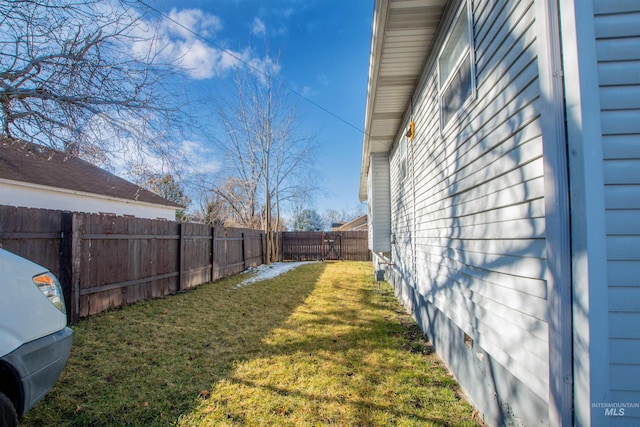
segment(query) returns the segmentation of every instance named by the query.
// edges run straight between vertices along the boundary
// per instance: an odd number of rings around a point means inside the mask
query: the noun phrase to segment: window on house
[[[443,130],[456,115],[469,99],[474,96],[475,79],[471,31],[471,22],[469,18],[468,4],[466,0],[453,22],[448,36],[438,57],[438,70],[441,124]]]

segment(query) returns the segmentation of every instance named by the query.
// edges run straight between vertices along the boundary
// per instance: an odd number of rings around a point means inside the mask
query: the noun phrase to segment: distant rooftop
[[[336,231],[366,231],[368,228],[368,216],[369,215],[365,214],[349,222],[343,224],[336,229]]]
[[[4,138],[0,138],[0,179],[4,179],[69,190],[106,196],[116,198],[172,207],[179,209],[184,207],[158,195],[79,158],[71,156],[62,152],[23,141]]]

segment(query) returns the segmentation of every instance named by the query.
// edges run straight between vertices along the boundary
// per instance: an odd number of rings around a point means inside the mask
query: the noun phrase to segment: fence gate
[[[366,231],[351,231],[323,232],[320,231],[316,232],[282,232],[281,236],[282,260],[293,261],[336,260],[371,261],[371,254],[368,248],[368,235]]]
[[[340,260],[342,255],[341,252],[341,233],[337,232],[325,232],[323,234],[322,259],[329,260]]]

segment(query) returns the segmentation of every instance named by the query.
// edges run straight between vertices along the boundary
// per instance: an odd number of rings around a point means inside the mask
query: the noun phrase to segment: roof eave
[[[359,197],[361,202],[367,199],[367,176],[369,167],[370,143],[370,132],[372,121],[372,115],[373,105],[380,61],[380,52],[382,47],[383,35],[379,34],[382,27],[383,34],[388,8],[388,0],[377,0],[375,1],[371,40],[367,95],[365,115],[365,125],[364,130]]]
[[[185,209],[183,206],[167,200],[167,203],[158,203],[114,196],[110,195],[96,193],[92,193],[79,190],[75,190],[62,187],[56,187],[22,181],[0,178],[0,184],[4,184],[20,188],[20,187],[37,190],[46,191],[54,194],[57,193],[71,195],[75,195],[83,197],[111,201],[116,201],[120,203],[150,207],[175,211]]]
[[[424,64],[430,54],[444,10],[449,0],[406,0],[400,1],[376,0],[374,9],[369,70],[361,168],[359,197],[362,202],[367,199],[367,182],[370,154],[376,152],[389,152],[400,129],[406,111],[424,68]],[[385,57],[384,65],[382,61],[383,54],[394,48],[389,46],[397,46],[399,42],[405,43],[409,48]],[[377,97],[383,91],[385,96]]]

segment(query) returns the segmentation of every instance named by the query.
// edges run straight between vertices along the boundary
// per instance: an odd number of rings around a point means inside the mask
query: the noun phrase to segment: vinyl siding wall
[[[389,253],[391,245],[390,184],[390,168],[388,155],[380,153],[371,154],[371,159],[368,186],[368,191],[370,202],[368,206],[369,210],[368,214],[369,228],[369,249],[375,253]]]
[[[609,299],[609,343],[611,402],[631,402],[640,403],[640,306],[640,3],[636,1],[599,1],[594,2],[596,43],[601,113],[605,190],[608,295]],[[624,425],[640,425],[640,409],[627,409],[625,416],[618,419]]]
[[[416,138],[407,145],[407,173],[402,177],[398,141],[391,154],[391,177],[392,255],[395,266],[388,276],[401,298],[429,334],[437,350],[490,424],[519,423],[527,424],[548,423],[549,381],[549,347],[548,305],[542,136],[540,121],[540,92],[538,80],[536,9],[530,0],[515,1],[473,1],[473,10],[477,96],[443,133],[440,129],[437,78],[435,56],[430,59],[413,100],[412,117],[416,124]],[[450,20],[458,2],[453,2],[442,30]]]

